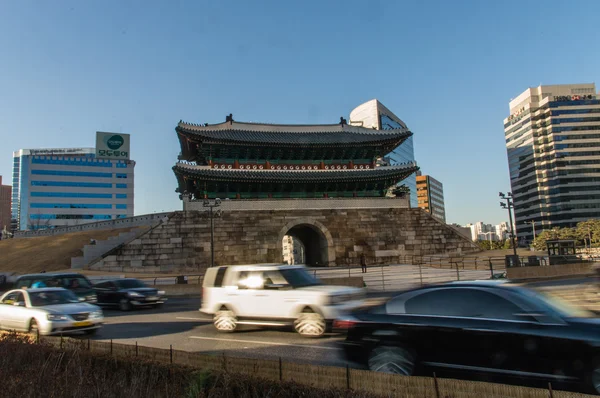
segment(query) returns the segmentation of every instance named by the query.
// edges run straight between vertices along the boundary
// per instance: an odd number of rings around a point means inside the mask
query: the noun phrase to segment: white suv
[[[297,332],[303,336],[316,337],[323,335],[333,320],[345,312],[363,304],[364,296],[363,289],[350,287],[325,285],[310,274],[304,266],[276,265],[239,265],[208,268],[203,283],[201,312],[212,315],[216,329],[225,332],[234,332],[239,325],[283,326],[292,324]]]

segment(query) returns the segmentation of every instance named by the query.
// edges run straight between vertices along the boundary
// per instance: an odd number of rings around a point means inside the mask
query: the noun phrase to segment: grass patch
[[[122,228],[120,229],[78,232],[52,236],[42,236],[38,237],[9,239],[0,241],[0,272],[16,272],[20,274],[35,273],[42,271],[59,271],[71,268],[71,258],[83,255],[83,247],[90,243],[90,239],[105,240],[118,234],[132,230],[132,228]]]
[[[106,354],[93,353],[85,350],[85,344],[77,345],[70,345],[69,349],[61,349],[49,344],[35,344],[35,336],[7,332],[0,334],[0,382],[2,386],[1,396],[29,398],[64,398],[71,397],[86,398],[90,397],[165,398],[173,397],[182,398],[275,398],[308,397],[333,398],[377,398],[375,394],[333,388],[327,389],[319,389],[293,382],[282,382],[223,371],[194,369],[190,367],[160,363],[137,358],[119,358]]]

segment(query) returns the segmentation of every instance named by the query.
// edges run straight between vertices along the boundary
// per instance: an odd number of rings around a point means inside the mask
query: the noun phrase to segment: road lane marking
[[[339,350],[338,348],[332,347],[319,346],[311,345],[291,344],[285,343],[267,342],[259,341],[248,340],[236,339],[216,338],[210,337],[190,336],[188,337],[193,339],[208,340],[228,342],[238,342],[243,343],[258,344],[280,346],[286,346],[302,348],[311,348],[327,350]]]

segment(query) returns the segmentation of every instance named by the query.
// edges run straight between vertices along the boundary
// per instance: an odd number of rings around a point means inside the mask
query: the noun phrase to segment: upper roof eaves
[[[195,124],[179,121],[178,128],[191,132],[222,131],[266,132],[279,133],[317,133],[346,132],[362,134],[383,135],[394,135],[399,133],[408,131],[408,129],[401,129],[379,130],[344,124],[303,125],[297,124],[277,124],[255,123],[239,122],[235,121],[209,125]]]

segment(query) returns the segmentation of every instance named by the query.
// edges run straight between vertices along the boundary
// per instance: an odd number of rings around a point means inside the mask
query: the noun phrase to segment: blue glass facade
[[[393,150],[388,156],[390,159],[392,165],[396,165],[404,163],[410,163],[415,162],[413,138],[412,136]],[[406,185],[410,190],[410,201],[411,207],[418,208],[416,173],[414,173],[397,185]],[[401,124],[395,121],[389,116],[382,113],[380,115],[380,121],[381,129],[387,129],[404,128]]]
[[[120,160],[96,159],[93,148],[77,149],[21,150],[14,153],[13,165],[12,228],[16,230],[40,229],[66,225],[75,225],[79,223],[128,217],[133,216],[133,170],[136,162]],[[117,181],[127,181],[127,183],[117,183]]]

